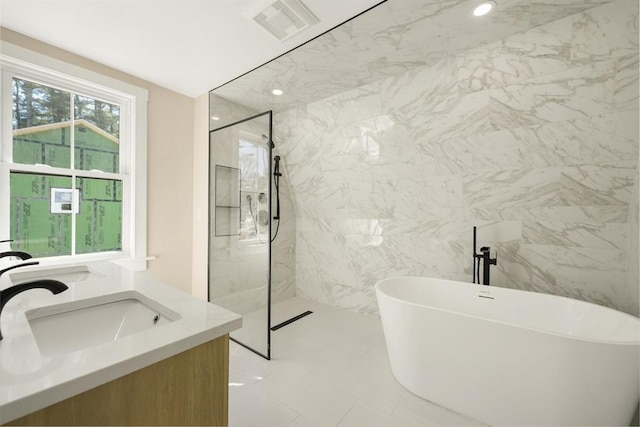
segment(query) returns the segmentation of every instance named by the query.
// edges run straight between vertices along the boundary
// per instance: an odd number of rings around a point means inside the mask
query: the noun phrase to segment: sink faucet
[[[39,264],[39,261],[31,261],[29,262],[23,263],[11,266],[7,268],[0,270],[0,276],[1,276],[8,271],[18,268],[23,267],[37,265]]]
[[[16,257],[21,259],[22,260],[26,260],[31,258],[33,257],[29,254],[25,252],[19,251],[13,251],[9,250],[11,251],[6,251],[0,252],[0,258],[9,257]],[[13,239],[3,239],[5,240],[0,240],[0,243],[8,243],[13,242]]]
[[[0,258],[9,257],[16,257],[21,259],[22,260],[26,260],[31,258],[33,257],[29,254],[25,252],[19,251],[3,251],[5,252],[0,252]]]
[[[50,291],[54,294],[58,294],[68,289],[66,285],[56,280],[46,279],[42,279],[15,285],[1,291],[0,292],[0,316],[1,318],[2,310],[8,301],[15,296],[25,291],[33,289],[46,289]],[[2,340],[2,333],[0,329],[0,340]]]

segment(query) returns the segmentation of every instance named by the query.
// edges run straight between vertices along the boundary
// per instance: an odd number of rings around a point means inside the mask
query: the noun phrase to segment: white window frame
[[[0,100],[2,107],[0,118],[0,130],[2,137],[0,141],[0,236],[10,236],[10,175],[11,171],[38,173],[52,175],[71,176],[74,183],[76,177],[122,180],[122,251],[102,252],[39,258],[51,263],[84,262],[103,260],[120,260],[134,270],[146,269],[146,157],[147,135],[147,90],[111,78],[2,41],[0,48],[0,66],[2,73],[0,88]],[[12,110],[12,81],[14,77],[23,79],[120,105],[120,164],[119,173],[76,170],[46,166],[13,163],[12,156],[13,147]],[[75,230],[75,219],[72,226]]]

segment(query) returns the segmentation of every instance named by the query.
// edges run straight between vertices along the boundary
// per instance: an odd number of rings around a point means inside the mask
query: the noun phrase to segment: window
[[[38,64],[27,63],[17,56],[35,56],[27,51],[8,45],[16,56],[7,56],[3,42],[2,71],[2,152],[0,190],[0,238],[13,238],[12,249],[25,251],[36,257],[111,257],[146,258],[145,232],[146,200],[145,162],[146,140],[146,91],[48,58],[35,57],[54,68],[47,69]]]
[[[248,134],[241,134],[239,142],[239,161],[241,173],[241,183],[240,236],[239,240],[248,243],[268,243],[269,237],[269,206],[268,202],[269,190],[269,154],[267,144],[259,138]]]

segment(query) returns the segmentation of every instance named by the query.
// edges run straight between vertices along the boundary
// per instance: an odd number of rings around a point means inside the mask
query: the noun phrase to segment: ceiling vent
[[[283,41],[299,33],[305,29],[319,22],[319,20],[305,5],[298,0],[278,0],[254,17],[253,20],[279,40]]]

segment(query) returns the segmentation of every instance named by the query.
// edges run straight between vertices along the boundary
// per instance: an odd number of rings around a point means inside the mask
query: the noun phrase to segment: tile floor
[[[229,426],[436,426],[481,427],[481,423],[421,399],[404,389],[392,376],[388,362],[381,324],[378,318],[354,313],[298,298],[293,298],[273,306],[273,325],[308,310],[314,313],[272,333],[272,360],[268,361],[231,341],[230,350]]]

